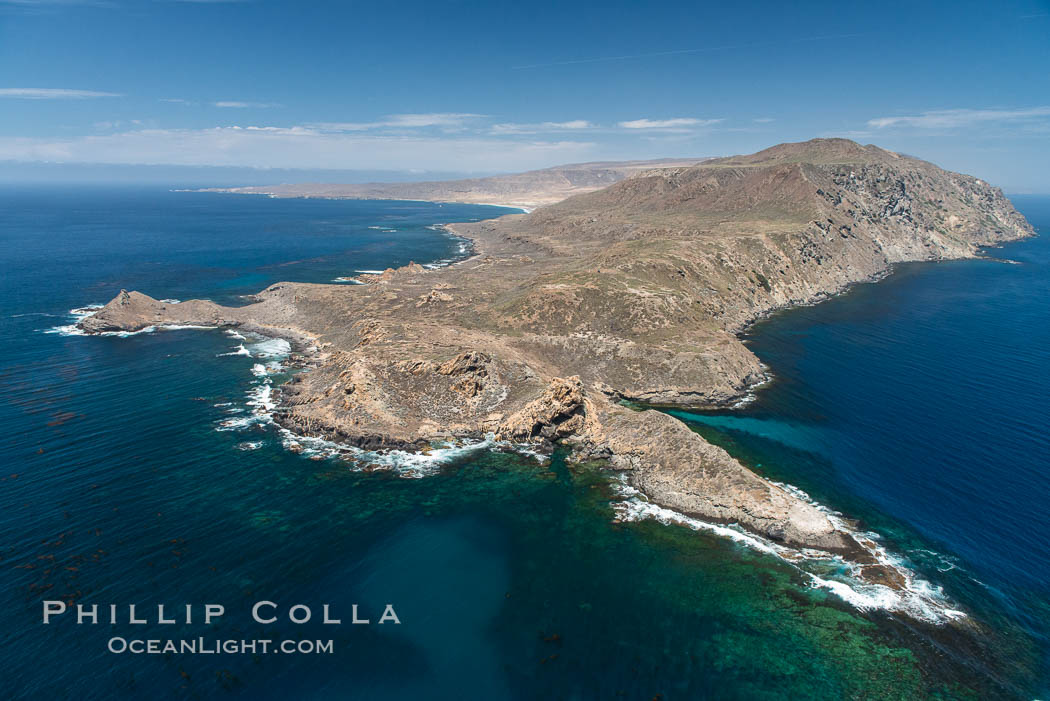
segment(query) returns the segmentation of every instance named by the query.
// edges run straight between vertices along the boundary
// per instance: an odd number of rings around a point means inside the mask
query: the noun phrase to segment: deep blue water
[[[699,428],[763,471],[796,484],[877,530],[974,615],[977,633],[960,635],[854,610],[826,592],[809,588],[794,568],[715,536],[651,522],[615,524],[606,479],[593,471],[501,453],[466,454],[421,479],[355,471],[346,462],[289,453],[272,426],[250,422],[226,431],[227,422],[249,415],[246,402],[262,381],[250,371],[262,359],[229,354],[242,342],[216,330],[161,331],[124,338],[67,336],[46,331],[70,323],[68,309],[109,300],[121,287],[173,298],[205,297],[231,303],[278,280],[325,282],[358,270],[454,258],[462,244],[429,226],[499,215],[501,208],[420,203],[282,200],[153,189],[0,190],[0,237],[5,253],[0,291],[0,426],[0,696],[7,698],[654,698],[919,698],[927,695],[1031,698],[1044,688],[1047,552],[1047,312],[1050,245],[1042,238],[996,251],[1024,265],[978,261],[902,267],[895,276],[816,307],[781,314],[757,328],[751,343],[778,378],[745,413],[695,416]],[[114,655],[105,650],[113,637],[334,639],[333,655]],[[46,627],[39,622],[45,598],[80,603],[197,606],[194,624],[76,626],[69,614]],[[311,605],[317,618],[324,602],[347,624],[354,602],[375,622],[385,603],[395,604],[401,626],[257,625],[247,612],[259,600]],[[1050,200],[1018,200],[1035,224],[1050,223]],[[199,622],[204,603],[222,603],[228,613],[212,627]]]
[[[1016,196],[1014,202],[1043,236],[988,251],[988,256],[1006,260],[973,260],[901,265],[888,280],[854,287],[847,294],[816,306],[779,313],[755,326],[749,335],[750,348],[771,367],[776,381],[758,392],[758,400],[742,411],[701,413],[673,411],[675,415],[717,430],[736,450],[751,453],[752,462],[824,499],[893,532],[903,524],[934,545],[938,554],[924,553],[918,543],[912,555],[938,569],[956,567],[1040,638],[1050,634],[1050,401],[1050,204],[1049,197]]]

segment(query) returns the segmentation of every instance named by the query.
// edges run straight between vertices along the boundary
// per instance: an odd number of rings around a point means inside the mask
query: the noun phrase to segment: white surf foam
[[[506,447],[510,450],[521,455],[532,458],[541,464],[547,464],[550,460],[550,455],[539,451],[534,445],[528,444],[515,444],[503,443],[502,445]],[[497,446],[501,445],[499,442]]]
[[[273,424],[273,412],[277,405],[271,378],[285,369],[282,362],[291,353],[291,344],[285,339],[265,337],[257,334],[244,335],[233,331],[226,332],[242,342],[231,351],[219,356],[243,356],[262,360],[251,365],[250,372],[255,379],[246,393],[244,408],[232,407],[224,410],[228,413],[244,414],[219,421],[216,427],[217,431],[239,431]],[[226,402],[214,405],[225,407],[231,404]]]
[[[156,327],[157,329],[166,330],[180,330],[189,329],[208,330],[218,328],[214,326],[187,324],[163,324]]]
[[[718,524],[706,522],[651,503],[637,490],[627,484],[623,474],[614,488],[622,500],[612,503],[618,521],[628,522],[652,519],[665,524],[676,524],[726,537],[744,546],[779,558],[804,574],[811,586],[827,590],[847,603],[862,611],[881,610],[905,615],[935,624],[941,624],[966,617],[965,612],[957,609],[940,588],[921,578],[899,558],[891,554],[878,543],[880,536],[874,533],[858,533],[849,528],[842,516],[816,503],[804,492],[790,485],[774,483],[818,508],[827,515],[837,529],[859,537],[879,565],[889,568],[901,576],[905,584],[901,590],[863,580],[862,566],[818,550],[790,548],[748,532],[736,524]]]
[[[273,396],[273,386],[268,382],[257,386],[248,393],[249,398],[246,404],[256,410],[257,415],[270,414],[276,407],[276,403]]]
[[[75,324],[79,321],[96,313],[105,306],[102,304],[90,304],[82,307],[72,309],[67,312],[67,316],[73,319],[73,323],[65,325],[61,325],[42,330],[44,333],[61,335],[66,336],[82,336],[87,334]]]
[[[375,469],[387,469],[404,478],[422,478],[439,472],[442,466],[470,454],[490,449],[499,444],[491,434],[479,441],[451,441],[420,451],[391,450],[387,451],[370,451],[314,436],[296,434],[283,427],[279,429],[282,438],[282,444],[287,448],[308,457],[343,458],[348,459],[356,470]]]
[[[434,447],[425,452],[415,452],[395,450],[384,453],[363,453],[362,457],[372,464],[379,465],[388,465],[404,477],[420,478],[436,472],[443,465],[470,454],[494,447],[496,443],[494,436],[490,434],[480,441],[455,443],[451,442],[443,446]]]
[[[80,321],[94,315],[106,305],[100,304],[91,304],[72,309],[66,314],[74,320],[71,324],[57,326],[41,330],[45,333],[67,336],[82,336],[93,335],[124,338],[144,334],[152,333],[158,330],[207,329],[217,328],[213,326],[167,324],[153,325],[134,331],[109,331],[89,334],[77,325]],[[177,300],[161,300],[161,301],[177,303]]]
[[[269,338],[250,344],[247,348],[251,356],[257,358],[285,358],[291,351],[291,345],[287,340],[280,338]]]
[[[125,338],[145,334],[153,333],[159,328],[165,328],[157,326],[150,326],[134,331],[108,331],[89,334],[74,323],[69,325],[58,326],[43,330],[44,333],[66,336],[86,336],[91,335],[100,336]]]
[[[251,357],[251,353],[243,344],[239,344],[234,350],[226,353],[217,354],[220,356],[218,357],[229,356],[246,356]],[[240,338],[244,338],[243,336]]]
[[[242,356],[263,359],[271,359],[271,363],[267,363],[267,367],[279,367],[279,361],[287,357],[291,351],[291,345],[287,340],[278,338],[267,338],[259,336],[257,340],[253,340],[246,345],[242,342],[229,352],[217,354],[221,357],[226,356]],[[250,340],[240,334],[236,334],[236,338],[246,341]]]
[[[226,409],[227,414],[235,412],[241,415],[219,421],[216,427],[216,431],[238,431],[272,423],[272,413],[276,406],[271,380],[267,377],[257,384],[253,385],[246,393],[245,405],[249,411],[245,414],[242,408],[234,408]]]
[[[43,330],[43,333],[52,334],[56,334],[64,336],[83,336],[88,334],[74,324],[70,324],[68,325],[62,325],[49,328]]]

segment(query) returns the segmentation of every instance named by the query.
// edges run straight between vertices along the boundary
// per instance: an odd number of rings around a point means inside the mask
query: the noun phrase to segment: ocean
[[[672,412],[766,476],[795,485],[884,538],[884,544],[968,614],[959,625],[937,625],[878,610],[861,610],[807,581],[793,565],[725,537],[651,520],[618,522],[616,485],[592,466],[480,448],[397,462],[393,468],[367,472],[315,449],[295,454],[267,417],[268,389],[286,377],[287,347],[267,339],[198,328],[93,338],[70,333],[74,310],[109,301],[122,287],[176,300],[203,296],[230,305],[278,280],[322,282],[410,262],[445,265],[469,250],[438,226],[511,212],[498,207],[404,202],[295,200],[135,188],[0,189],[0,233],[5,253],[0,291],[0,426],[0,619],[3,698],[345,698],[362,699],[1033,698],[1048,692],[1050,442],[1048,438],[1050,243],[1042,237],[989,252],[1018,264],[985,260],[905,265],[879,284],[863,285],[820,305],[780,313],[750,329],[749,343],[775,377],[748,406],[733,412]],[[332,641],[332,652],[289,654],[110,653],[113,639]],[[100,624],[77,623],[72,612],[41,624],[43,600],[100,605]],[[1015,202],[1037,227],[1050,228],[1050,198],[1018,197]],[[273,601],[276,622],[261,626],[249,614],[256,601]],[[208,626],[201,623],[205,604],[222,605],[226,613]],[[289,609],[310,606],[310,622],[292,623]],[[389,603],[401,622],[377,623]],[[121,606],[119,623],[108,624],[108,604]],[[149,622],[128,623],[129,603]],[[158,604],[177,622],[158,623]],[[323,624],[323,605],[341,625]]]

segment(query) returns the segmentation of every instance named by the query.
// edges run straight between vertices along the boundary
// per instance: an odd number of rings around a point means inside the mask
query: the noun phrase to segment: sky
[[[780,142],[836,135],[897,150],[994,182],[1009,192],[1050,192],[1050,0],[921,2],[549,2],[242,0],[0,0],[0,180],[170,178],[254,183],[305,180],[351,181],[384,172],[397,179],[517,171],[573,162],[749,153]]]

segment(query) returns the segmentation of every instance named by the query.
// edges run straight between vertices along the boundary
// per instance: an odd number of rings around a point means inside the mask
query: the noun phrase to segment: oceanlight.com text
[[[334,650],[333,640],[285,640],[277,641],[269,639],[211,639],[202,637],[182,639],[150,639],[126,638],[115,636],[108,641],[107,648],[110,653],[119,654],[249,654],[253,655],[272,654],[332,654]]]

